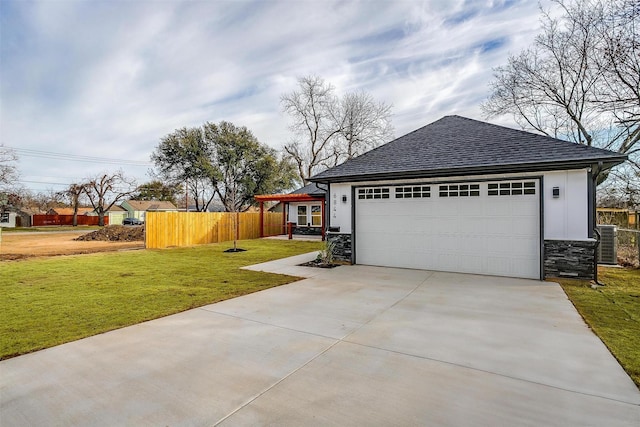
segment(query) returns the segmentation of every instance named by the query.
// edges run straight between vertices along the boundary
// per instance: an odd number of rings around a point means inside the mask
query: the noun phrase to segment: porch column
[[[264,237],[264,229],[263,231],[264,221],[263,217],[264,213],[264,202],[262,201],[259,202],[260,217],[259,221],[260,231],[260,238]]]
[[[325,201],[324,198],[321,202],[321,231],[322,241],[326,240],[325,239]]]
[[[283,211],[282,220],[282,228],[283,234],[286,234],[287,233],[286,224],[286,219],[288,208],[288,203],[287,203],[283,201],[282,204],[282,213]]]

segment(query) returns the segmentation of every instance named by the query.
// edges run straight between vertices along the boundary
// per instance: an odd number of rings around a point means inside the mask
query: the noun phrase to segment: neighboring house
[[[74,215],[74,209],[70,207],[57,207],[55,208],[51,208],[45,213],[48,215]],[[94,211],[93,207],[78,207],[77,215],[91,215]]]
[[[127,211],[127,217],[135,218],[145,221],[145,213],[148,211],[176,211],[178,210],[172,202],[168,201],[148,201],[130,200],[126,200],[121,203],[120,207]]]
[[[311,177],[311,181],[329,186],[327,205],[329,226],[341,228],[339,232],[330,234],[329,238],[338,242],[339,256],[357,264],[423,269],[539,279],[561,276],[595,278],[595,183],[600,172],[625,161],[626,155],[457,116],[447,116],[439,120],[335,167]]]
[[[108,219],[108,224],[121,224],[123,220],[127,215],[127,211],[119,206],[113,205],[109,210],[105,212],[105,215]],[[63,207],[65,208],[52,208],[47,211],[46,215],[73,215],[73,208]],[[98,215],[92,207],[79,207],[77,214],[79,216],[87,215],[85,216],[96,216]]]
[[[274,201],[279,202],[268,211],[275,212],[283,212],[283,225],[287,223],[292,223],[292,230],[294,234],[317,235],[323,235],[323,231],[326,229],[325,222],[326,190],[313,183],[309,184],[290,193],[277,195],[261,195],[256,197],[260,204],[260,209],[262,213],[264,201]]]
[[[3,210],[5,211],[0,211],[0,229],[1,227],[8,228],[15,228],[16,226],[16,219],[17,215],[16,212],[11,211],[7,210]]]
[[[18,209],[11,208],[0,212],[0,226],[7,228],[22,227],[31,227],[31,219],[32,215],[41,213],[40,209],[36,207],[23,207]]]
[[[127,217],[128,213],[125,209],[120,206],[114,205],[105,213],[108,217],[108,224],[117,225],[122,224],[123,220]]]
[[[19,227],[32,227],[32,219],[33,215],[37,215],[43,213],[39,207],[35,206],[29,206],[21,208],[17,211],[16,226]]]

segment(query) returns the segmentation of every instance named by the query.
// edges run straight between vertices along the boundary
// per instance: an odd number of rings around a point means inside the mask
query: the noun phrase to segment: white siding
[[[588,220],[589,216],[588,207],[588,177],[586,169],[570,171],[548,172],[544,174],[544,238],[562,240],[583,240],[588,238],[589,225]],[[552,192],[554,187],[558,187],[560,191],[560,196],[553,199]]]
[[[543,176],[544,230],[544,239],[552,239],[583,240],[588,238],[588,180],[587,169],[552,172],[537,172],[517,174],[508,174],[456,177],[456,179],[494,179],[523,176]],[[373,182],[330,184],[330,205],[329,220],[331,226],[339,226],[342,233],[351,233],[351,216],[352,212],[351,187],[359,185],[395,184],[399,181],[374,181]],[[425,179],[403,180],[399,182],[405,183],[442,182],[452,180],[452,178],[442,178],[438,179]],[[552,196],[552,188],[556,186],[560,187],[560,197],[555,200]],[[348,199],[346,204],[341,202],[342,195],[346,195]]]
[[[335,227],[340,227],[340,233],[350,233],[351,231],[352,195],[351,190],[352,184],[331,184],[328,203],[329,209],[329,225]],[[346,203],[342,201],[344,195],[347,199]]]
[[[0,223],[0,227],[13,228],[17,227],[16,226],[16,213],[12,212],[7,213],[4,214],[4,217],[0,217],[0,222],[2,219],[6,219],[6,221]]]

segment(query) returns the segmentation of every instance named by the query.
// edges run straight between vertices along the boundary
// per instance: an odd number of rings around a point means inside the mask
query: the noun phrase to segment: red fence
[[[32,215],[32,226],[36,227],[39,226],[60,226],[62,225],[69,226],[73,225],[73,215]],[[77,225],[98,225],[99,217],[97,216],[77,215]],[[106,214],[104,218],[105,225],[109,225],[109,218]]]

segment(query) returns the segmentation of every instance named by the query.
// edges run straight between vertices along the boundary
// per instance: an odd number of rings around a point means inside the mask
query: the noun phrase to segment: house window
[[[376,188],[362,188],[358,189],[358,199],[362,200],[365,199],[389,199],[389,188],[374,187]]]
[[[299,205],[297,208],[297,225],[300,226],[306,226],[307,224],[307,206],[303,205]]]
[[[311,225],[314,226],[318,226],[318,227],[322,225],[322,212],[321,206],[317,205],[313,205],[315,206],[311,206]]]
[[[304,227],[309,226],[318,227],[322,227],[322,209],[321,205],[297,205],[297,226]]]
[[[399,199],[404,198],[426,198],[430,197],[431,186],[406,186],[402,187],[395,187],[395,198]]]
[[[477,197],[480,195],[479,184],[451,184],[447,185],[439,185],[439,197]]]
[[[0,214],[0,223],[9,223],[9,212],[3,212],[1,213]]]
[[[527,181],[525,182],[512,182],[490,183],[488,185],[488,196],[498,196],[521,195],[536,195],[536,185],[535,181]]]

